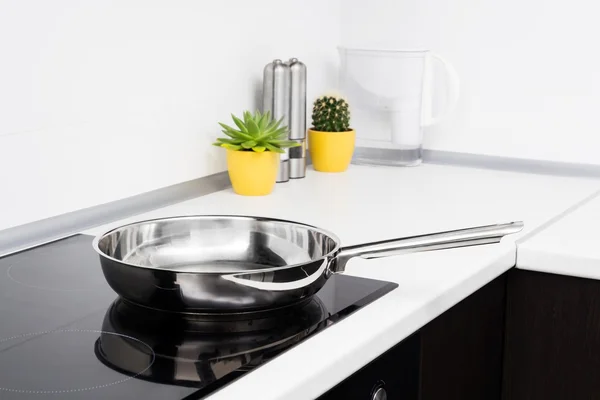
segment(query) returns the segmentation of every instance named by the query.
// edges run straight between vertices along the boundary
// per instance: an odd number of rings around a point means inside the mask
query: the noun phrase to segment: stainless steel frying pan
[[[353,257],[376,258],[408,253],[498,243],[503,236],[521,231],[523,227],[522,222],[485,226],[389,240],[346,247],[341,247],[340,241],[333,233],[305,224],[268,218],[241,216],[208,216],[174,217],[143,221],[116,228],[96,237],[92,245],[100,256],[103,272],[109,285],[123,298],[136,304],[152,308],[179,312],[222,313],[250,312],[288,306],[309,298],[315,294],[332,274],[344,271],[347,261]]]

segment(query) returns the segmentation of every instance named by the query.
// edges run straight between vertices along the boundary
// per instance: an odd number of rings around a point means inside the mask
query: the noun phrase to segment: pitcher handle
[[[450,62],[449,62],[440,55],[430,52],[429,55],[433,59],[437,60],[443,65],[446,75],[445,83],[446,82],[447,93],[445,108],[441,113],[436,116],[433,116],[429,107],[424,108],[429,110],[424,112],[422,120],[422,126],[431,126],[438,123],[451,113],[453,112],[458,102],[460,94],[460,82],[458,74]],[[424,82],[424,89],[423,98],[431,97],[432,88],[430,86],[431,78],[426,75]]]

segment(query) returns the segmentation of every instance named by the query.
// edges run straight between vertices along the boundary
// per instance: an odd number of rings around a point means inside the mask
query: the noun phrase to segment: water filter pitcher
[[[422,160],[423,127],[434,125],[452,112],[459,98],[459,79],[453,67],[440,56],[427,50],[384,50],[339,48],[341,60],[340,89],[343,95],[348,99],[352,113],[351,125],[356,131],[356,147],[352,162],[359,164],[374,164],[408,166],[419,165]],[[439,115],[432,116],[433,94],[433,75],[432,61],[437,61],[442,65],[445,72],[446,92],[447,96],[444,109]]]

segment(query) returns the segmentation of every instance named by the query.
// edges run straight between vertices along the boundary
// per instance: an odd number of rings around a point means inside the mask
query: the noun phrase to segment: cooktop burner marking
[[[11,273],[12,269],[18,270],[18,268],[14,268],[16,265],[10,265],[7,270],[6,273],[9,279],[23,286],[30,288],[45,290],[52,291],[71,292],[86,291],[93,290],[93,288],[86,287],[78,288],[56,288],[44,286],[32,285],[24,282],[14,277]]]
[[[156,358],[156,354],[150,346],[140,340],[130,336],[111,332],[96,330],[70,329],[65,330],[53,330],[24,334],[2,339],[0,337],[0,344],[13,340],[21,338],[40,336],[45,334],[77,332],[78,333],[89,333],[113,335],[125,338],[134,341],[143,345],[149,350],[149,354],[151,354],[151,360],[145,368],[134,375],[112,382],[94,386],[82,388],[55,390],[32,390],[12,388],[7,388],[0,386],[0,391],[27,394],[59,394],[81,392],[94,390],[116,385],[130,380],[136,378],[147,371],[154,363]]]

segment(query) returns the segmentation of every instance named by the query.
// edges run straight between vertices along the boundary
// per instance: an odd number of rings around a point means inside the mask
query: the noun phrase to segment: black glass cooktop
[[[273,358],[305,339],[394,289],[397,284],[335,274],[317,295],[308,302],[280,313],[267,313],[234,319],[210,318],[153,311],[120,300],[107,284],[102,273],[98,257],[91,247],[92,236],[77,235],[0,259],[0,400],[40,398],[45,399],[197,399],[205,396]]]

